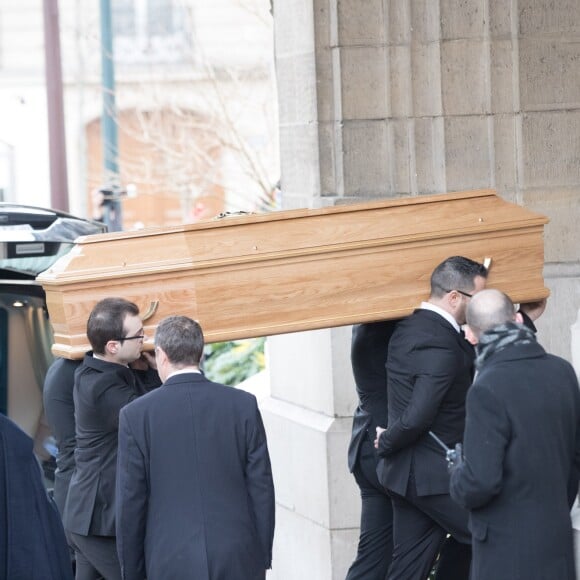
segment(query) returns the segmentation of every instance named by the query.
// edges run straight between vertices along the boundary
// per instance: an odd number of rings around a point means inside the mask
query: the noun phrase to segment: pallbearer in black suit
[[[473,536],[472,580],[573,580],[575,576],[572,530],[569,511],[578,490],[578,472],[580,468],[580,394],[575,372],[569,363],[555,356],[548,355],[536,341],[534,333],[520,323],[521,318],[506,295],[496,290],[487,290],[474,297],[467,310],[468,337],[477,347],[477,377],[467,396],[467,413],[464,443],[464,459],[451,473],[451,497],[470,512],[470,526]]]
[[[141,361],[144,333],[138,307],[133,303],[121,298],[107,298],[97,303],[90,314],[87,324],[87,336],[94,351],[85,355],[82,365],[76,371],[73,393],[76,427],[75,465],[65,505],[63,520],[76,556],[76,580],[93,580],[103,577],[109,580],[119,579],[121,575],[115,540],[115,484],[119,410],[143,392],[130,365]],[[154,364],[153,356],[148,354],[150,361]]]
[[[267,569],[271,567],[275,509],[273,481],[264,428],[255,397],[249,393],[209,381],[198,371],[204,343],[202,331],[198,324],[187,317],[175,316],[160,321],[155,336],[156,361],[164,386],[124,407],[120,415],[117,490],[117,539],[123,578],[127,580],[174,578],[190,578],[198,580],[264,580]]]
[[[462,440],[465,420],[465,398],[473,377],[474,349],[464,338],[460,326],[464,324],[467,305],[472,295],[485,287],[487,272],[483,265],[463,257],[451,257],[439,265],[432,274],[430,298],[409,317],[399,323],[390,341],[387,361],[388,429],[377,428],[376,446],[385,461],[380,480],[392,495],[394,515],[394,548],[393,559],[388,576],[389,580],[421,580],[426,579],[448,532],[465,547],[457,551],[454,558],[440,563],[437,577],[459,580],[468,576],[470,553],[470,536],[467,527],[467,512],[452,501],[449,495],[449,477],[444,453],[430,435],[430,430],[450,448]]]
[[[58,451],[56,458],[57,468],[55,472],[54,491],[54,500],[62,516],[67,494],[75,464],[74,455],[76,444],[73,394],[74,378],[74,373],[81,364],[81,360],[71,360],[63,358],[57,358],[48,369],[43,386],[43,396],[44,408],[47,422],[55,439]]]
[[[385,424],[387,415],[387,394],[386,363],[389,341],[397,324],[396,320],[354,325],[352,330],[351,361],[359,402],[354,414],[351,440],[348,451],[348,468],[353,473],[361,495],[361,510],[360,535],[356,557],[349,569],[346,580],[385,580],[392,557],[393,547],[393,516],[390,496],[378,480],[376,471],[378,457],[373,445],[376,427]]]
[[[359,403],[353,416],[352,435],[348,450],[348,467],[353,474],[360,490],[361,504],[360,534],[356,556],[347,573],[346,580],[385,580],[392,559],[393,549],[393,510],[390,496],[377,477],[377,469],[383,466],[373,445],[377,426],[385,425],[388,409],[386,364],[389,342],[398,321],[393,320],[353,325],[352,330],[351,361]],[[440,552],[435,580],[447,580],[457,574],[456,560],[464,557],[465,549],[451,537],[446,540]]]
[[[385,580],[393,557],[393,509],[390,496],[378,479],[377,470],[384,468],[384,462],[380,462],[373,444],[377,427],[386,423],[387,411],[387,371],[386,367],[389,342],[397,324],[397,319],[353,325],[352,329],[351,362],[359,402],[352,419],[352,434],[348,450],[348,467],[353,475],[360,490],[361,506],[360,533],[356,557],[348,570],[345,580]],[[445,542],[439,554],[436,580],[451,580],[457,572],[456,559],[464,557],[465,549],[450,536]]]
[[[75,466],[74,452],[76,445],[76,432],[73,395],[74,387],[74,374],[81,364],[83,360],[71,360],[63,358],[57,358],[48,369],[43,386],[43,399],[46,419],[56,443],[57,448],[55,480],[54,485],[54,500],[62,516],[71,479]],[[136,361],[130,364],[131,370],[135,377],[137,391],[141,395],[161,385],[157,371],[149,366],[146,358],[147,354],[141,353],[142,360]]]

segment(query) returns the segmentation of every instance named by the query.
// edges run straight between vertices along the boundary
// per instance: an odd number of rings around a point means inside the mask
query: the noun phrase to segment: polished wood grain
[[[429,293],[429,277],[434,267],[448,256],[461,254],[480,261],[493,258],[488,285],[500,288],[518,302],[534,301],[549,295],[543,280],[543,228],[547,218],[506,202],[489,189],[308,210],[296,210],[229,218],[170,228],[98,235],[78,239],[74,250],[38,277],[45,290],[55,337],[53,353],[71,358],[80,357],[88,347],[84,331],[89,312],[97,301],[108,296],[122,296],[137,303],[144,313],[155,300],[159,302],[155,312],[144,324],[150,340],[159,321],[170,314],[183,314],[200,320],[208,342],[292,332],[407,316]]]

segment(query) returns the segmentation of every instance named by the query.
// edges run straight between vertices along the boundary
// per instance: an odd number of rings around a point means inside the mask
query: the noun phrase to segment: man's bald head
[[[509,322],[513,322],[517,320],[514,306],[510,298],[504,293],[495,289],[487,289],[479,292],[471,299],[467,309],[466,315],[467,323],[474,335],[478,338],[484,332],[496,326]]]

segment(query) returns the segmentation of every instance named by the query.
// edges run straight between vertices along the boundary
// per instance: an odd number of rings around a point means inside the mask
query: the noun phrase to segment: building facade
[[[126,229],[155,225],[172,225],[208,217],[225,210],[253,210],[269,203],[279,175],[277,147],[275,84],[273,79],[272,20],[268,3],[261,0],[219,0],[210,3],[199,0],[111,0],[111,7],[116,108],[112,113],[118,132],[118,150],[114,152],[120,172],[116,185],[129,194],[122,201]],[[43,11],[43,0],[4,1],[0,3],[0,192],[5,200],[47,206],[51,203]],[[59,16],[70,211],[85,217],[99,211],[99,190],[112,184],[102,168],[103,148],[102,138],[103,94],[100,2],[73,0],[46,2],[58,8]]]

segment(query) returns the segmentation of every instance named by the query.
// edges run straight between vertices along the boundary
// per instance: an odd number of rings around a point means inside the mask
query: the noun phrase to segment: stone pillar
[[[270,374],[271,397],[260,404],[267,432],[274,476],[277,504],[276,538],[273,559],[273,570],[269,577],[273,580],[288,580],[309,578],[342,580],[352,558],[357,539],[360,508],[357,488],[347,468],[346,451],[351,429],[351,417],[355,402],[354,389],[349,355],[350,327],[343,327],[268,338],[268,367]]]
[[[427,194],[490,187],[505,198],[547,215],[551,220],[545,232],[545,280],[553,295],[538,325],[541,343],[551,352],[571,359],[569,328],[580,306],[580,264],[578,260],[580,201],[580,3],[570,1],[519,0],[275,0],[274,5],[276,60],[279,97],[282,199],[284,208],[311,207],[377,198]],[[288,580],[310,577],[322,580],[342,577],[355,550],[358,498],[344,466],[350,414],[355,404],[347,356],[348,333],[344,329],[270,339],[272,398],[264,404],[279,491],[275,573]]]
[[[271,453],[277,496],[277,521],[273,569],[268,577],[274,580],[300,580],[307,578],[342,580],[355,554],[360,514],[358,490],[347,468],[346,454],[356,399],[350,363],[350,331],[350,327],[268,338],[268,366],[270,374],[271,397],[261,403]],[[342,92],[346,90],[349,114],[355,114],[359,89],[355,85],[341,86],[341,53],[334,48],[338,41],[339,4],[319,0],[281,0],[274,3],[276,58],[279,98],[282,200],[284,208],[318,207],[346,199],[353,181],[344,184],[344,175],[355,175],[344,170]],[[376,47],[385,42],[380,23],[375,29],[376,38],[367,40],[368,50],[358,50],[358,58],[350,61],[349,70],[356,69],[369,57],[373,62],[364,66],[369,80],[375,73],[378,83],[384,83],[385,48]],[[376,147],[383,147],[384,126],[376,131],[363,120],[348,127],[347,145],[352,155],[345,161],[355,166],[364,160],[364,153],[355,142],[371,140]],[[358,7],[365,13],[359,16],[356,4],[352,2],[340,18],[356,18],[361,34],[381,2],[361,2]],[[378,188],[383,178],[375,174],[383,159],[369,156],[374,164],[365,172]],[[367,110],[370,115],[386,116],[386,105],[380,95]]]

